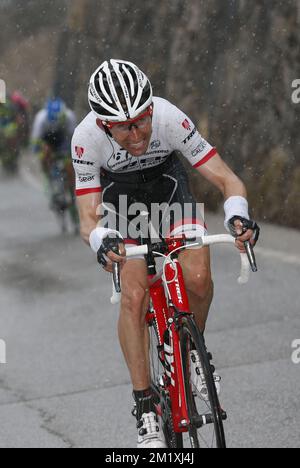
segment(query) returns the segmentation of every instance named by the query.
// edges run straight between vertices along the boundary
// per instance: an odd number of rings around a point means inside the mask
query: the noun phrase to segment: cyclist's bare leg
[[[188,250],[184,251],[180,256],[180,262],[183,269],[185,282],[188,294],[191,309],[195,316],[196,322],[200,330],[204,332],[210,308],[213,298],[213,294],[214,288],[211,276],[210,255],[210,250],[207,248]]]
[[[144,260],[129,260],[123,268],[121,276],[122,282],[122,296],[121,307],[118,330],[121,347],[130,373],[134,391],[144,390],[150,387],[149,343],[149,337],[148,328],[145,321],[146,314],[149,306],[149,300],[147,270],[146,264]]]

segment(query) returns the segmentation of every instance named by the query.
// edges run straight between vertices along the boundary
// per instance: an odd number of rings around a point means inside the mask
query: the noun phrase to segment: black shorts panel
[[[124,238],[136,241],[147,238],[151,235],[152,240],[168,237],[174,228],[184,224],[204,226],[202,211],[191,194],[187,172],[175,152],[174,153],[169,157],[167,162],[150,171],[153,177],[149,177],[148,170],[144,171],[146,181],[141,180],[141,172],[136,175],[130,173],[126,182],[126,174],[115,176],[106,172],[101,172],[101,185],[103,189],[104,226],[119,231]],[[149,216],[142,217],[138,214],[142,211],[148,212]],[[149,219],[153,226],[151,233],[148,228]]]

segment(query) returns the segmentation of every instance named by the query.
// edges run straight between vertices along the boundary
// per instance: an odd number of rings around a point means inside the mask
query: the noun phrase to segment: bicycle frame
[[[159,346],[161,350],[160,357],[163,363],[165,372],[164,379],[164,390],[168,392],[172,405],[172,411],[173,425],[175,433],[187,432],[187,428],[190,424],[186,400],[180,345],[178,330],[180,323],[180,319],[188,314],[191,314],[181,266],[176,258],[174,261],[169,261],[165,268],[165,277],[168,283],[168,302],[163,280],[160,275],[149,275],[151,305],[146,320],[149,325],[155,320],[158,334]],[[169,253],[175,250],[182,245],[182,240],[171,239],[166,241],[169,247]],[[166,343],[166,334],[168,334],[169,344]],[[160,413],[160,408],[158,407],[158,413]]]
[[[200,247],[218,244],[234,244],[235,240],[232,236],[224,234],[209,236],[205,236],[194,242],[185,238],[177,238],[167,239],[157,244],[147,244],[132,248],[127,251],[127,256],[144,255],[147,260],[150,296],[150,307],[145,319],[150,327],[155,321],[158,338],[158,347],[159,357],[163,367],[163,373],[159,377],[160,382],[154,384],[160,387],[159,392],[165,399],[169,398],[171,402],[171,410],[174,433],[181,433],[188,432],[191,425],[189,418],[181,352],[179,330],[185,316],[192,315],[190,310],[187,292],[185,287],[182,268],[178,260],[178,252],[182,249],[192,247]],[[246,254],[241,253],[241,272],[238,280],[238,284],[245,284],[249,281],[250,263],[251,258]],[[117,304],[120,300],[120,270],[118,264],[115,264],[113,280],[113,295],[111,299],[111,304]],[[161,255],[165,258],[163,274],[157,274],[155,261],[155,257]],[[159,403],[157,409],[158,414],[163,416],[163,409]],[[252,262],[250,267],[256,266]],[[254,261],[254,254],[251,259]]]

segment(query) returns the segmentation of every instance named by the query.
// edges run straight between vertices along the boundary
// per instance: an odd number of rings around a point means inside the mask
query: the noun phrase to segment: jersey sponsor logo
[[[158,140],[156,140],[152,142],[150,146],[151,150],[157,149],[161,146],[161,142]]]
[[[203,138],[201,142],[192,152],[192,157],[196,157],[199,154],[204,151],[208,144]]]
[[[90,172],[82,172],[78,170],[77,171],[77,175],[80,177],[89,177],[95,174],[92,173]]]
[[[85,183],[94,181],[95,180],[95,176],[94,175],[92,176],[83,176],[85,177],[79,176],[79,180],[81,183]]]
[[[153,155],[157,155],[162,154],[169,155],[170,153],[170,151],[168,150],[161,150],[157,151],[154,151],[148,152],[147,151],[146,156]]]
[[[165,161],[168,155],[169,155],[169,151],[155,151],[146,154],[144,158],[136,158],[131,156],[127,151],[123,150],[123,152],[118,152],[115,156],[115,153],[108,162],[107,167],[112,171],[121,171],[126,172],[135,171],[152,167],[157,166]],[[163,156],[159,156],[158,152],[159,153],[163,153]],[[148,157],[151,155],[156,155],[153,157]]]
[[[166,158],[164,157],[151,157],[153,158],[141,159],[140,162],[140,166],[142,169],[146,169],[150,167],[156,166],[160,164],[165,161]]]
[[[145,153],[146,158],[136,158],[130,155],[125,149],[121,149],[116,153],[114,153],[107,163],[107,167],[112,171],[130,171],[142,169],[146,169],[157,165],[163,162],[170,153],[168,150],[156,150],[149,152]]]
[[[192,128],[192,127],[189,121],[187,120],[189,119],[185,119],[182,123],[182,125],[185,130],[189,130],[189,132]]]
[[[82,165],[93,166],[96,164],[94,162],[79,160],[81,159],[76,160],[78,159],[73,159],[73,163]]]
[[[76,154],[79,159],[81,159],[83,157],[85,150],[83,147],[76,146],[75,149]]]
[[[196,126],[188,136],[187,138],[183,140],[183,143],[186,144],[191,140],[196,133],[197,131],[197,129]]]
[[[116,170],[125,169],[131,161],[132,157],[126,150],[122,148],[118,152],[113,154],[109,160],[107,164],[108,168],[113,171],[114,170]]]

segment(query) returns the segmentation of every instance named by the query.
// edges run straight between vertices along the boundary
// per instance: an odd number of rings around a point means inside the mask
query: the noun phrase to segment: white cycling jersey
[[[153,129],[148,151],[141,157],[133,157],[102,129],[98,126],[96,117],[93,112],[89,113],[76,129],[72,141],[72,156],[76,177],[76,195],[79,196],[94,193],[101,192],[100,171],[102,167],[108,171],[123,174],[126,182],[126,173],[151,168],[162,164],[175,150],[180,151],[183,155],[195,168],[204,164],[218,153],[206,140],[202,138],[192,121],[180,110],[165,99],[154,97]]]

